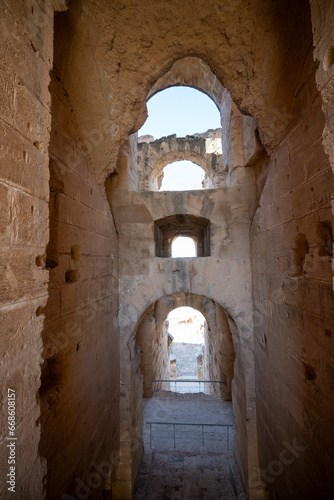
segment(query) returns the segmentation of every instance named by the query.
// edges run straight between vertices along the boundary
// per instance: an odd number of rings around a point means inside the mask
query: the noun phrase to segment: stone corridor
[[[334,319],[333,266],[334,126],[334,0],[0,0],[0,500],[83,500],[131,500],[138,475],[136,498],[188,498],[243,497],[232,456],[195,448],[201,439],[195,431],[192,451],[184,450],[188,428],[178,427],[180,448],[149,451],[146,418],[151,405],[154,419],[196,419],[214,423],[233,410],[235,430],[233,452],[247,500],[334,500]],[[166,320],[171,310],[188,305],[205,316],[203,364],[208,379],[225,381],[218,391],[227,403],[193,395],[179,405],[182,393],[151,401],[154,379],[170,379],[169,344]],[[140,131],[148,116],[148,100],[160,92],[182,85],[209,97],[220,115],[213,129],[189,131],[190,135],[140,138]],[[203,190],[159,192],[167,164],[182,160],[192,161],[204,171]],[[196,257],[172,258],[173,243],[177,237],[191,237],[196,247]],[[17,436],[15,464],[8,463],[9,431]],[[207,445],[225,440],[206,428]],[[162,428],[154,446],[171,443]],[[6,481],[10,470],[15,486],[15,496]],[[104,471],[93,481],[101,463]]]

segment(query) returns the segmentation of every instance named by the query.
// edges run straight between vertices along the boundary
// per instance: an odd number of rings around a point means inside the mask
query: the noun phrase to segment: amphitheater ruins
[[[143,401],[152,401],[155,380],[170,379],[170,340],[165,320],[173,309],[189,305],[202,313],[206,321],[205,353],[206,377],[224,382],[221,399],[232,400],[235,428],[233,453],[245,496],[235,491],[230,498],[285,500],[328,500],[334,498],[334,339],[332,267],[333,246],[332,225],[334,178],[334,0],[0,0],[0,236],[1,240],[0,309],[1,352],[0,357],[1,413],[0,498],[27,500],[90,499],[131,500],[143,454]],[[192,87],[211,97],[220,114],[221,128],[185,137],[139,138],[137,133],[147,118],[147,100],[173,85]],[[160,192],[163,167],[176,160],[191,160],[205,171],[204,190]],[[172,258],[170,245],[177,236],[190,236],[196,244],[197,257]],[[209,493],[186,497],[166,489],[163,499],[224,498]]]

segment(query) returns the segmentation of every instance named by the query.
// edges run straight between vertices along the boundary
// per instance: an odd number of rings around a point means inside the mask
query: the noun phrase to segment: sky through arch
[[[205,172],[202,168],[190,161],[182,160],[167,165],[163,170],[163,180],[159,191],[175,191],[198,190],[203,189],[202,182]]]
[[[220,114],[214,102],[204,93],[190,87],[177,86],[169,88],[157,93],[147,101],[148,117],[144,125],[138,132],[138,137],[145,135],[153,135],[154,139],[174,134],[178,137],[183,137],[197,133],[202,133],[210,129],[220,128]]]

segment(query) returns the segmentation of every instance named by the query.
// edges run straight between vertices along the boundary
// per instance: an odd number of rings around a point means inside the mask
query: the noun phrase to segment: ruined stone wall
[[[143,397],[152,397],[154,389],[152,381],[158,379],[164,379],[165,380],[170,378],[169,356],[168,331],[165,321],[168,313],[166,310],[166,305],[163,301],[158,301],[151,306],[142,319],[140,324],[137,329],[135,342],[140,350],[140,367],[143,380]]]
[[[97,186],[85,153],[78,139],[69,96],[63,86],[58,68],[57,44],[61,44],[62,40],[56,24],[55,36],[56,58],[51,83],[52,113],[51,139],[49,148],[50,160],[50,233],[46,256],[46,268],[49,274],[48,300],[45,308],[40,311],[44,318],[43,345],[43,362],[40,393],[41,403],[41,432],[40,453],[46,460],[47,469],[46,488],[48,498],[58,498],[65,493],[71,494],[91,490],[95,496],[98,490],[108,489],[117,464],[119,436],[119,334],[117,324],[118,300],[118,241],[110,209],[103,190]],[[90,473],[96,473],[96,465],[103,464],[104,472],[99,482],[95,483],[88,479]]]
[[[152,397],[153,393],[153,388],[152,381],[154,378],[152,357],[153,359],[153,338],[155,331],[155,317],[154,319],[152,308],[145,315],[137,329],[136,336],[136,345],[140,350],[140,368],[143,381],[143,389],[142,387],[143,397]]]
[[[0,7],[0,132],[1,136],[0,155],[0,284],[0,403],[2,409],[0,447],[0,498],[43,498],[43,477],[47,467],[38,450],[41,430],[38,391],[40,384],[43,317],[38,313],[46,303],[48,274],[43,265],[43,258],[48,240],[48,228],[49,168],[48,151],[51,117],[50,110],[49,75],[53,58],[53,4],[49,2],[1,2]],[[15,391],[16,412],[15,449],[15,493],[8,491],[10,484],[6,482],[9,472],[7,438],[9,437],[7,404],[8,388]],[[66,7],[58,1],[58,9]]]
[[[254,0],[240,8],[235,0],[227,0],[226,4],[212,0],[208,3],[198,0],[181,3],[176,0],[167,3],[150,0],[144,4],[140,1],[130,2],[125,0],[109,3],[104,0],[85,0],[84,4],[79,0],[72,0],[68,22],[76,28],[71,39],[65,39],[68,50],[65,63],[67,70],[64,83],[68,92],[73,94],[73,108],[78,120],[79,134],[89,152],[92,162],[101,182],[105,180],[105,175],[114,171],[120,147],[125,140],[142,125],[147,115],[146,100],[155,84],[172,68],[175,61],[181,61],[178,72],[183,69],[183,60],[195,54],[210,68],[213,78],[207,87],[208,96],[216,92],[215,82],[221,83],[231,92],[240,109],[253,116],[257,122],[262,144],[271,151],[277,146],[285,129],[284,119],[289,113],[290,101],[293,97],[303,66],[304,54],[308,47],[304,37],[305,23],[309,18],[308,2],[304,0],[289,1],[285,0],[264,2]],[[85,58],[83,63],[81,47],[84,47]],[[196,79],[189,84],[196,87]],[[176,11],[180,22],[175,22]],[[175,82],[169,78],[168,85]],[[90,132],[97,131],[94,136]]]
[[[162,301],[158,301],[155,308],[156,331],[153,340],[153,367],[154,379],[167,380],[170,378],[169,348],[168,339],[168,329],[166,324],[166,320],[168,315],[168,304]]]
[[[205,307],[207,322],[207,326],[204,338],[205,338],[205,376],[207,380],[213,380],[225,382],[223,384],[208,384],[208,388],[212,394],[219,392],[224,400],[232,400],[232,382],[234,375],[234,365],[235,355],[232,337],[226,314],[223,308],[213,301],[205,300]]]
[[[325,121],[314,80],[314,67],[311,53],[305,63],[305,72],[295,99],[294,108],[298,122],[282,142],[270,162],[268,174],[251,230],[255,335],[256,383],[260,466],[272,498],[330,498],[333,490],[333,476],[334,464],[332,454],[334,443],[333,422],[333,386],[332,382],[334,366],[333,347],[333,299],[331,281],[332,233],[331,197],[334,187],[334,181],[328,158],[323,149],[322,137]]]
[[[222,187],[226,185],[224,167],[222,156],[221,141],[221,130],[217,129],[193,136],[188,136],[184,138],[178,138],[174,135],[151,141],[146,140],[138,143],[138,163],[137,168],[139,175],[139,179],[138,190],[150,190],[155,191],[160,189],[161,184],[163,177],[163,171],[164,167],[171,163],[182,160],[186,160],[194,162],[202,168],[206,174],[207,179],[206,182],[208,188]]]

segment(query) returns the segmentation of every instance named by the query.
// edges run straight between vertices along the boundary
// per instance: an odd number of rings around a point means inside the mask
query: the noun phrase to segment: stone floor
[[[203,394],[184,394],[169,392],[159,392],[155,397],[144,401],[144,426],[143,433],[145,450],[134,492],[133,500],[188,500],[203,499],[246,500],[237,466],[233,457],[234,418],[231,402],[225,402],[218,398]],[[183,425],[172,425],[173,423],[230,424],[230,428],[210,426],[203,426]],[[172,424],[150,424],[146,422],[168,422]]]

